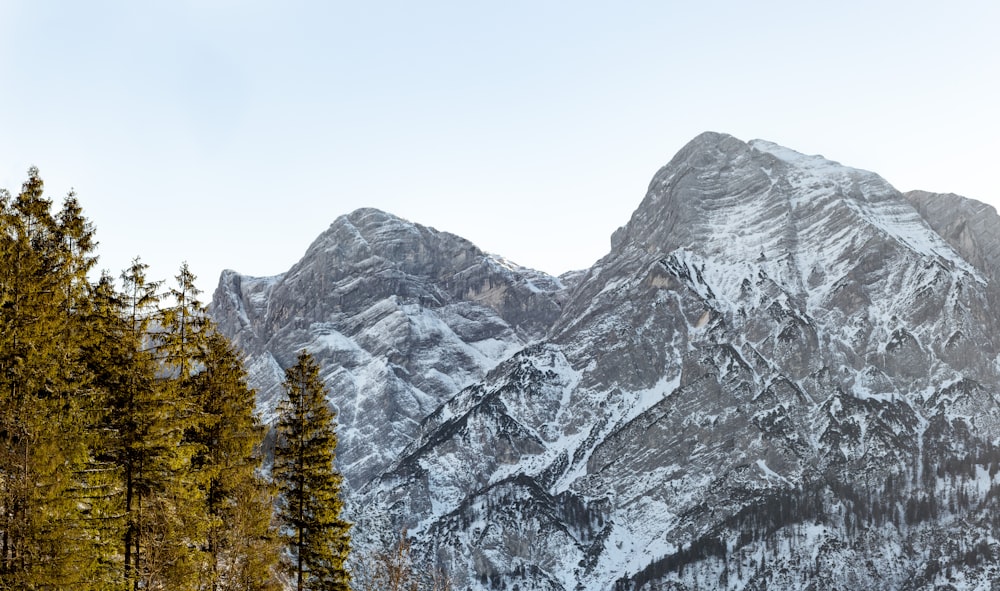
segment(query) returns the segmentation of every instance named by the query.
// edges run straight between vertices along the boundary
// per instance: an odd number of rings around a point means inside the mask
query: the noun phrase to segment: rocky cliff
[[[912,193],[904,196],[876,175],[768,143],[706,132],[689,143],[656,175],[631,221],[614,233],[610,253],[565,287],[559,280],[499,262],[461,240],[366,209],[337,221],[288,274],[265,281],[225,274],[212,308],[224,330],[250,351],[256,366],[277,368],[302,346],[320,355],[353,450],[343,443],[360,546],[378,529],[407,527],[426,558],[448,568],[460,589],[880,589],[987,588],[999,582],[997,517],[1000,366],[994,308],[998,225],[974,201]],[[265,413],[274,391],[267,372],[257,372]],[[433,340],[426,336],[430,317],[439,328]]]
[[[400,219],[375,209],[363,209],[341,217],[313,242],[301,260],[284,274],[267,278],[247,277],[231,271],[224,272],[212,301],[211,313],[222,331],[248,354],[248,366],[262,416],[270,422],[282,389],[283,369],[293,363],[298,351],[308,349],[322,366],[332,402],[338,412],[340,446],[338,452],[340,467],[352,487],[378,475],[410,440],[419,422],[462,388],[481,379],[495,364],[544,334],[560,312],[561,281],[485,253],[464,239]]]

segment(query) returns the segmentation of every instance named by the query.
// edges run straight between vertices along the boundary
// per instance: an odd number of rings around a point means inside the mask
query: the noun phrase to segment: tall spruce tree
[[[176,377],[183,386],[190,387],[184,382],[201,369],[196,363],[205,350],[210,324],[205,307],[198,297],[201,292],[195,285],[196,278],[185,261],[175,277],[176,285],[169,290],[174,304],[162,311],[162,330],[159,334],[159,353],[165,364],[173,368]]]
[[[81,489],[79,478],[86,455],[82,424],[78,417],[78,394],[87,381],[80,364],[80,342],[74,329],[86,271],[92,263],[89,226],[71,198],[55,216],[36,168],[31,169],[19,195],[0,194],[0,587],[22,589],[53,588],[81,588],[94,567],[86,523],[76,499]]]
[[[212,564],[207,542],[211,519],[203,509],[211,475],[204,464],[197,463],[196,459],[204,445],[196,437],[202,425],[208,418],[202,407],[197,386],[197,375],[202,372],[210,326],[204,306],[198,299],[200,292],[195,285],[196,277],[184,262],[176,278],[176,284],[169,292],[171,305],[161,309],[157,317],[159,326],[153,328],[153,339],[160,368],[159,388],[163,393],[163,412],[175,440],[173,463],[165,475],[159,506],[160,545],[158,551],[163,556],[160,580],[170,589],[207,588],[212,576]]]
[[[350,540],[349,532],[350,524],[341,518],[342,504],[340,493],[342,478],[334,465],[337,438],[335,432],[335,416],[327,401],[327,391],[319,377],[319,368],[311,355],[302,350],[294,367],[287,370],[284,385],[288,397],[280,403],[273,471],[273,476],[281,495],[277,513],[283,527],[282,536],[291,550],[292,559],[286,566],[287,573],[294,579],[296,591],[348,591],[350,578],[346,566]]]
[[[123,275],[123,292],[116,291],[110,276],[101,277],[93,292],[88,329],[91,335],[86,356],[95,386],[95,442],[91,475],[105,485],[102,540],[118,538],[118,577],[106,577],[107,589],[234,590],[275,590],[274,568],[279,552],[271,525],[271,487],[254,472],[261,462],[255,453],[263,434],[254,417],[254,393],[246,386],[246,376],[237,354],[223,337],[214,333],[193,288],[193,275],[183,267],[171,307],[160,309],[159,283],[146,279],[146,266],[137,260]]]
[[[279,555],[276,533],[271,523],[273,500],[272,487],[256,472],[260,465],[259,451],[266,430],[254,414],[255,392],[247,386],[247,376],[239,356],[227,340],[214,332],[205,339],[204,353],[200,359],[203,370],[194,379],[204,417],[193,438],[201,449],[194,459],[195,468],[205,475],[207,487],[203,512],[208,520],[207,547],[211,568],[208,588],[214,591],[272,591],[280,587],[275,576]]]
[[[57,433],[63,450],[75,449],[72,459],[64,455],[63,463],[54,468],[71,485],[61,493],[59,502],[68,506],[69,520],[57,525],[69,539],[61,542],[63,551],[72,556],[67,565],[68,576],[64,575],[55,588],[68,588],[82,591],[108,589],[109,566],[113,560],[103,536],[106,518],[114,516],[106,512],[104,481],[95,475],[91,445],[93,441],[87,414],[94,397],[94,381],[86,360],[88,336],[85,326],[92,297],[92,287],[87,275],[96,263],[94,229],[72,190],[54,217],[55,229],[52,238],[59,253],[57,268],[62,291],[59,295],[58,352],[60,395],[59,418],[48,421],[50,426],[58,424],[64,430]]]
[[[155,317],[160,298],[158,291],[160,283],[149,280],[146,274],[148,267],[137,258],[121,275],[123,285],[121,317],[123,321],[119,337],[126,345],[122,351],[125,357],[119,361],[124,371],[121,387],[112,392],[115,406],[111,416],[117,423],[117,441],[111,442],[118,450],[124,481],[124,510],[127,521],[123,542],[124,576],[129,587],[136,589],[148,585],[149,565],[144,563],[151,555],[155,527],[150,525],[156,509],[156,496],[162,489],[164,467],[170,467],[176,441],[171,435],[171,425],[163,409],[162,393],[158,390],[156,361],[148,341],[149,327]]]
[[[147,266],[136,259],[122,275],[126,338],[131,352],[125,362],[127,370],[124,386],[117,396],[118,410],[114,414],[121,422],[120,440],[124,473],[125,511],[128,517],[124,551],[124,573],[132,589],[195,589],[206,571],[206,562],[198,544],[203,521],[192,511],[200,505],[200,489],[194,479],[190,463],[194,448],[184,439],[196,423],[191,406],[178,392],[179,375],[174,364],[159,347],[170,331],[164,324],[160,303],[159,283],[146,277]]]
[[[132,560],[125,561],[126,548],[134,548],[131,539],[132,516],[129,506],[134,503],[134,493],[130,503],[125,502],[134,458],[129,443],[136,430],[134,413],[130,411],[131,385],[138,363],[143,363],[136,355],[136,343],[131,337],[131,329],[126,319],[124,295],[116,289],[113,277],[104,272],[92,289],[82,329],[85,335],[84,357],[91,379],[83,409],[88,435],[89,458],[86,473],[89,495],[85,502],[99,547],[95,548],[98,567],[95,580],[103,582],[100,588],[118,591],[131,589],[130,580]]]
[[[161,309],[160,283],[146,278],[146,266],[137,259],[122,275],[121,291],[106,273],[92,286],[86,276],[95,263],[93,229],[72,192],[55,213],[36,169],[32,169],[16,197],[0,189],[0,588],[21,590],[128,591],[141,589],[270,591],[277,588],[274,572],[279,552],[271,521],[272,487],[256,473],[262,430],[253,415],[253,396],[236,353],[223,337],[213,334],[187,264],[182,267],[170,307]]]

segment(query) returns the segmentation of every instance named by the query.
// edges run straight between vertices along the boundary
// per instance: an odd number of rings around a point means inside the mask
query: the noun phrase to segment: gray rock
[[[929,425],[940,416],[939,458],[962,446],[958,433],[975,427],[980,443],[996,439],[997,402],[974,387],[961,396],[950,394],[956,382],[998,385],[994,321],[989,321],[989,279],[929,227],[903,196],[878,176],[758,141],[746,143],[721,134],[702,134],[656,174],[638,211],[613,237],[611,252],[578,279],[544,345],[526,349],[431,415],[393,469],[358,493],[369,512],[389,511],[454,571],[459,584],[478,589],[483,577],[538,587],[608,589],[621,581],[673,580],[679,589],[713,587],[735,566],[713,555],[684,557],[683,548],[733,545],[749,559],[778,539],[790,548],[769,558],[780,566],[743,574],[742,585],[818,580],[799,553],[856,560],[851,528],[825,517],[821,538],[811,539],[802,530],[842,507],[847,489],[871,495],[892,478],[906,479],[924,468]],[[820,587],[897,588],[925,564],[920,551],[912,550],[894,567],[875,569],[825,566]],[[814,494],[818,507],[754,535],[772,542],[739,542],[770,503],[807,504]],[[913,535],[891,529],[867,544],[914,544]],[[662,565],[681,562],[701,575],[682,575]],[[536,577],[522,575],[531,565],[544,565]],[[899,498],[920,497],[908,487]],[[492,537],[513,528],[521,534]]]
[[[224,271],[210,310],[220,329],[247,353],[251,383],[258,391],[258,408],[266,421],[273,420],[275,407],[282,394],[283,369],[293,364],[299,350],[308,349],[320,364],[339,422],[338,464],[352,487],[378,475],[410,440],[419,422],[463,387],[479,379],[498,362],[544,334],[559,313],[560,280],[485,253],[460,237],[408,222],[379,210],[365,209],[340,217],[309,247],[303,258],[282,276],[256,279]]]
[[[876,589],[987,588],[998,582],[1000,470],[1000,388],[995,291],[1000,221],[971,202],[898,192],[877,175],[759,141],[706,132],[687,144],[655,177],[634,216],[612,236],[610,253],[589,269],[555,280],[484,255],[463,240],[365,209],[337,221],[290,272],[269,280],[224,275],[213,309],[222,328],[252,355],[265,411],[274,393],[266,369],[279,367],[304,345],[321,357],[343,425],[341,459],[354,487],[350,499],[356,546],[363,548],[384,533],[407,527],[421,555],[448,568],[458,588],[585,589]]]

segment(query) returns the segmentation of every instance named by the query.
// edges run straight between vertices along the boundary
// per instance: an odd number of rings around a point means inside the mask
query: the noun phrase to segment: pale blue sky
[[[880,173],[901,190],[952,191],[997,205],[1000,146],[1000,4],[994,1],[910,2],[745,2],[737,1],[633,2],[338,2],[205,0],[172,2],[0,0],[0,186],[17,191],[29,165],[36,164],[56,200],[73,186],[99,231],[101,266],[117,273],[136,254],[151,264],[154,277],[168,278],[187,259],[209,296],[223,267],[258,276],[282,272],[299,259],[310,242],[338,216],[364,206],[378,207],[419,223],[462,235],[485,249],[554,274],[587,266],[607,252],[610,235],[640,203],[651,175],[701,130],[723,131],[745,140],[761,138]]]

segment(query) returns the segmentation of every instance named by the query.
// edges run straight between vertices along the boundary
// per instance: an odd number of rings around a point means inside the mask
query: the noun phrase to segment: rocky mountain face
[[[928,224],[941,236],[966,260],[993,281],[1000,278],[996,274],[1000,268],[1000,235],[997,231],[1000,226],[1000,217],[992,206],[953,194],[940,194],[921,191],[911,191],[903,195],[913,205]]]
[[[351,483],[356,544],[364,546],[383,532],[407,528],[422,556],[450,571],[458,589],[622,590],[627,589],[987,589],[1000,584],[1000,450],[1000,328],[996,313],[1000,223],[993,209],[960,197],[898,192],[877,175],[766,143],[706,132],[689,143],[656,175],[632,220],[613,234],[610,253],[586,271],[560,281],[483,254],[465,241],[367,209],[339,219],[286,275],[264,280],[224,274],[211,309],[223,330],[249,352],[265,416],[273,407],[277,370],[304,346],[321,358],[341,422],[340,461]]]
[[[544,335],[559,313],[562,284],[557,279],[485,253],[464,239],[405,221],[376,209],[363,209],[341,217],[309,247],[304,257],[287,272],[275,277],[255,278],[224,271],[209,310],[223,332],[247,353],[252,385],[258,390],[258,407],[265,421],[272,422],[284,379],[284,368],[292,365],[299,350],[308,349],[321,365],[338,414],[338,460],[349,486],[358,486],[383,471],[411,439],[420,421],[461,389],[481,379],[499,361]]]

